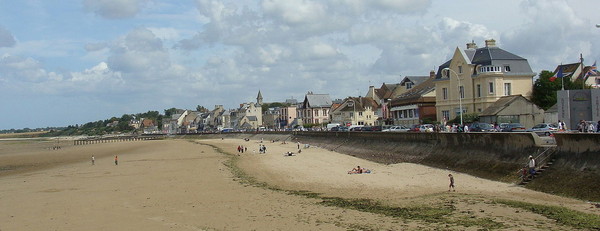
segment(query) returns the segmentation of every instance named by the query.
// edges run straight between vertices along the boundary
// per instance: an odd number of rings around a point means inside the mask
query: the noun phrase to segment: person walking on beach
[[[93,154],[91,157],[91,161],[92,165],[95,165],[95,158]]]
[[[297,146],[299,150],[300,148],[300,142],[297,142]]]
[[[448,175],[450,183],[449,186],[449,190],[447,191],[451,191],[452,188],[452,191],[455,191],[454,179],[452,174],[450,174]]]
[[[116,154],[114,159],[115,165],[118,165],[118,157]]]

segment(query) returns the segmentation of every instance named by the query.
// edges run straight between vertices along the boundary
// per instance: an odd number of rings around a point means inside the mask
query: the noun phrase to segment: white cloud
[[[137,72],[146,73],[154,73],[169,68],[171,63],[168,51],[164,49],[162,41],[158,38],[149,30],[145,28],[139,28],[133,30],[123,38],[115,42],[111,49],[111,54],[108,58],[107,62],[110,68],[116,71],[128,73],[133,73]]]
[[[288,25],[298,25],[323,22],[327,14],[327,6],[318,1],[306,0],[265,0],[261,2],[263,10],[266,15],[270,15],[281,20]]]
[[[4,27],[0,26],[0,47],[13,47],[16,43],[14,36],[9,32],[11,31],[6,30]]]
[[[108,19],[121,19],[134,17],[149,0],[83,0],[84,9],[87,11],[95,13],[95,14]]]

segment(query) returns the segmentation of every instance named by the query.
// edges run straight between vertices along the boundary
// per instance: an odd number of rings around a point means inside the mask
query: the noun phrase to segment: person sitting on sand
[[[360,167],[360,166],[356,166],[358,167],[352,169],[352,170],[347,173],[350,174],[355,174],[370,173],[371,171],[367,169],[363,168]]]

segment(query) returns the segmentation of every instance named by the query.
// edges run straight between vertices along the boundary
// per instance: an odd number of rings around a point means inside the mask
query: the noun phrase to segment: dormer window
[[[406,85],[406,89],[411,89],[413,87],[413,83],[411,82],[407,82]]]
[[[509,65],[505,65],[504,68],[505,72],[510,72],[511,70]]]
[[[458,66],[458,73],[461,73],[462,75],[463,71],[462,66]]]

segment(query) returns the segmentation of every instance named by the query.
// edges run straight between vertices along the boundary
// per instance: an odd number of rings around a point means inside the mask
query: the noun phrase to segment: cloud
[[[550,70],[555,68],[559,63],[572,63],[579,62],[579,55],[596,55],[600,43],[597,39],[590,39],[598,36],[597,29],[593,27],[593,22],[584,21],[580,16],[580,12],[572,7],[568,2],[560,0],[554,0],[550,1],[524,1],[520,6],[520,13],[528,15],[527,19],[515,28],[504,33],[501,40],[505,46],[515,51],[519,51],[518,55],[528,58],[534,69],[535,70]],[[592,50],[594,46],[597,50]]]
[[[14,36],[9,32],[11,31],[6,30],[4,27],[0,26],[0,47],[13,47],[16,43]]]
[[[107,62],[109,67],[113,70],[121,72],[130,73],[140,72],[143,73],[152,73],[166,69],[171,65],[170,57],[168,51],[164,49],[162,40],[156,37],[153,32],[145,28],[139,28],[130,32],[123,38],[115,42],[111,47],[111,54],[108,58]]]
[[[95,14],[108,19],[122,19],[134,17],[149,0],[84,0],[83,3],[85,11],[96,13]]]

